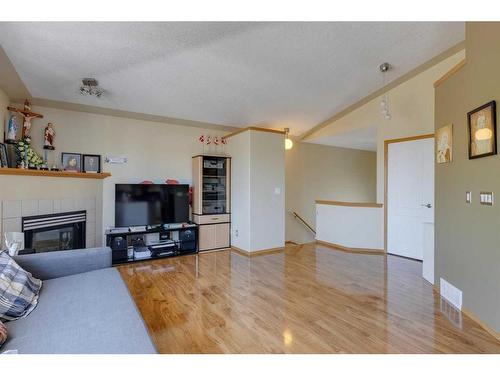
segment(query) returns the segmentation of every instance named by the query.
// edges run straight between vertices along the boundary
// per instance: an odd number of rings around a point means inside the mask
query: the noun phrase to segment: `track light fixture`
[[[94,97],[100,98],[104,92],[104,90],[103,90],[98,87],[98,83],[96,79],[92,78],[86,78],[82,79],[82,84],[80,87],[80,91],[81,95],[96,96]]]

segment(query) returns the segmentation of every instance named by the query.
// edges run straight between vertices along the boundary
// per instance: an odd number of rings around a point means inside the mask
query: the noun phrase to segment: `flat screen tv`
[[[131,184],[115,184],[115,227],[123,227],[153,225],[189,222],[189,185]]]

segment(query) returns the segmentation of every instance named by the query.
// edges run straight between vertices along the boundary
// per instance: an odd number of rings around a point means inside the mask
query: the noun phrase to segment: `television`
[[[115,184],[115,227],[124,227],[181,223],[189,222],[189,185],[180,184],[176,185],[154,184]]]

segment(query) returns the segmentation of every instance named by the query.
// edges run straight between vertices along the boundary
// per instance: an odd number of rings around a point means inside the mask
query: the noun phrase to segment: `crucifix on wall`
[[[30,102],[26,99],[24,104],[24,108],[22,109],[17,108],[8,106],[7,110],[19,113],[23,118],[22,136],[20,137],[23,139],[30,139],[31,120],[35,118],[43,118],[43,115],[37,113],[31,112],[31,106]]]

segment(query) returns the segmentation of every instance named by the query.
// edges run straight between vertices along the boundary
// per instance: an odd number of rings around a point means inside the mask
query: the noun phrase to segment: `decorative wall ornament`
[[[496,127],[496,103],[494,100],[475,109],[467,114],[469,138],[468,142],[469,154],[469,159],[473,159],[497,154]]]
[[[25,140],[30,138],[30,132],[32,124],[31,125],[31,120],[37,118],[43,118],[43,115],[37,113],[31,112],[31,105],[27,98],[24,103],[24,108],[22,109],[17,108],[8,106],[7,110],[19,113],[24,119],[22,130],[22,134],[21,138]]]
[[[8,122],[7,131],[5,142],[11,144],[17,143],[16,142],[17,136],[17,132],[19,128],[19,126],[16,115],[10,115],[9,118]]]
[[[436,162],[439,164],[446,163],[450,163],[453,159],[453,124],[449,124],[449,125],[442,127],[436,131]]]
[[[202,154],[225,155],[225,146],[227,145],[227,141],[224,137],[219,135],[202,134],[198,137],[198,141],[202,144],[203,148],[202,150]]]
[[[52,123],[48,123],[45,129],[44,134],[44,144],[43,148],[47,150],[53,150],[55,149],[54,145],[55,131],[53,128],[53,124]]]

